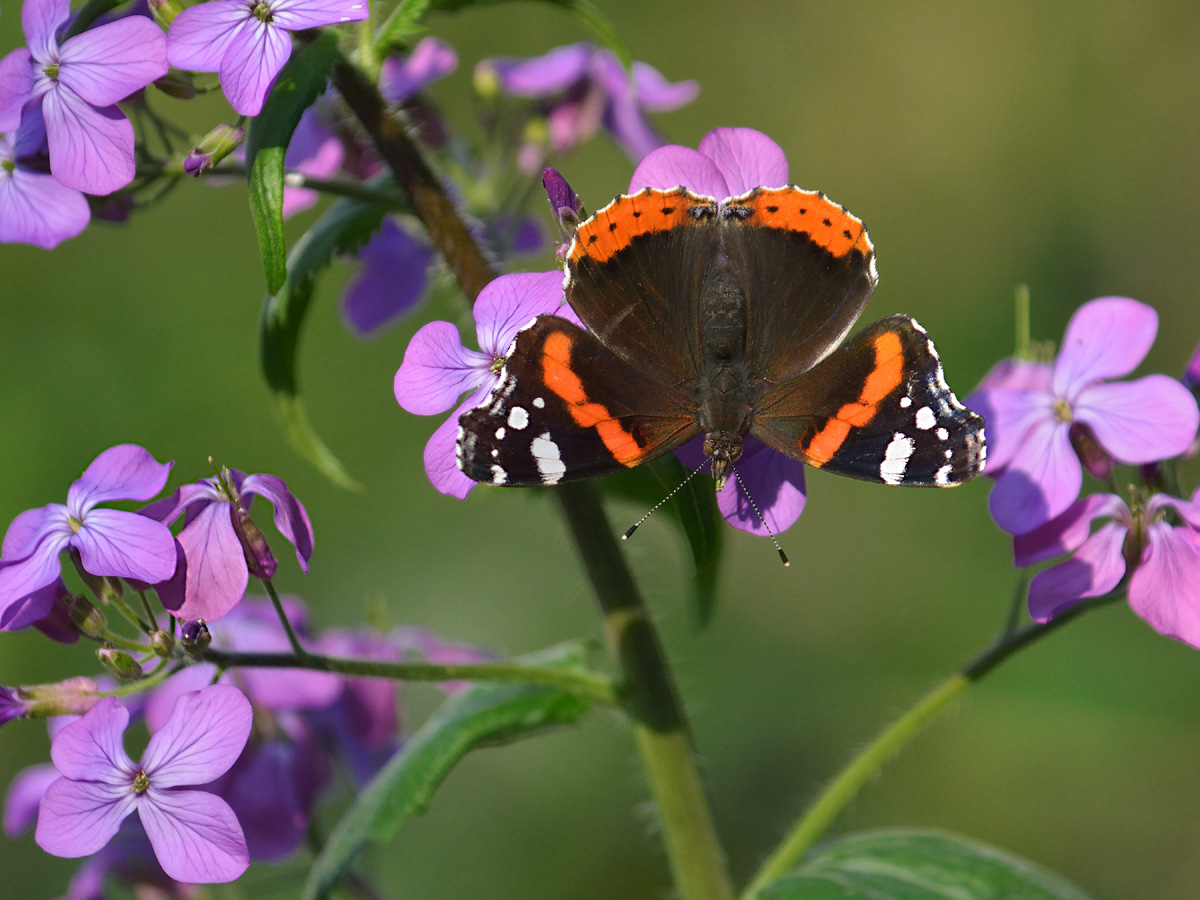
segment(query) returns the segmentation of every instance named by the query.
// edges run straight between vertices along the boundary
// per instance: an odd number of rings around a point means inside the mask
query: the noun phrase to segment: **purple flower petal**
[[[1195,647],[1200,647],[1200,605],[1195,601],[1200,594],[1200,549],[1184,529],[1174,528],[1160,520],[1147,527],[1147,544],[1140,563],[1131,577],[1128,594],[1129,602],[1134,611],[1160,633],[1183,641]]]
[[[253,718],[252,707],[241,691],[231,685],[218,684],[179,696],[165,725],[152,736],[142,759],[142,768],[150,778],[151,786],[159,790],[182,786],[206,784],[225,773],[240,755],[249,737]]]
[[[50,785],[41,801],[35,837],[38,846],[52,855],[69,858],[88,856],[100,850],[115,836],[122,822],[136,807],[136,796],[131,788],[133,773],[123,785],[60,778]]]
[[[1190,502],[1162,494],[1154,494],[1146,504],[1146,519],[1152,519],[1159,510],[1165,507],[1169,507],[1175,510],[1187,525],[1197,532],[1197,538],[1200,539],[1200,499],[1200,488],[1197,489]]]
[[[1129,511],[1121,498],[1112,494],[1096,494],[1078,500],[1057,517],[1027,533],[1018,535],[1014,539],[1014,561],[1016,566],[1024,567],[1074,551],[1086,541],[1090,534],[1093,521],[1101,517],[1116,517],[1127,527],[1131,524]]]
[[[664,146],[666,142],[644,115],[635,97],[624,91],[612,97],[603,109],[602,122],[607,129],[633,162],[639,162],[652,152]],[[578,110],[584,115],[577,116],[569,127],[555,129],[555,116],[568,108],[564,105],[559,106],[551,113],[550,124],[555,147],[563,152],[571,146],[584,140],[596,131],[596,125],[587,115],[590,108],[585,102]]]
[[[1082,468],[1069,440],[1066,423],[1044,419],[1036,424],[994,487],[989,498],[989,506],[992,516],[1000,527],[1012,534],[1025,533],[1060,514],[1077,498],[1082,484]]]
[[[189,520],[200,512],[196,505],[202,502],[225,502],[227,498],[208,480],[183,485],[169,496],[140,508],[139,514],[163,523],[169,525],[185,512],[189,512]]]
[[[766,135],[750,128],[719,128],[711,131],[701,140],[698,151],[713,161],[722,173],[730,195],[741,195],[759,186],[772,187],[788,186],[789,171],[786,157],[782,149]]]
[[[987,455],[987,475],[999,476],[1023,446],[1031,430],[1040,422],[1051,421],[1056,418],[1053,396],[1037,390],[1013,388],[979,389],[965,400],[966,405],[983,416],[986,423]]]
[[[254,18],[250,7],[240,0],[215,0],[186,8],[175,17],[167,36],[167,54],[170,64],[184,70],[215,72],[220,70],[222,62],[231,42],[241,26]]]
[[[22,26],[30,49],[35,57],[41,61],[49,61],[58,47],[55,32],[69,17],[69,0],[25,0],[22,9]]]
[[[225,883],[237,879],[248,868],[249,857],[241,827],[226,801],[209,793],[198,791],[172,791],[160,792],[151,787],[144,802],[139,805],[139,815],[162,869],[172,878],[185,883]]]
[[[175,613],[181,619],[203,618],[207,620],[216,620],[229,613],[244,596],[248,583],[248,570],[243,548],[233,527],[230,515],[230,503],[216,502],[206,506],[186,525],[177,538],[187,560],[185,600]]]
[[[404,359],[394,379],[394,390],[397,401],[406,411],[420,415],[437,414],[451,408],[462,394],[476,385],[487,375],[491,359],[488,355],[463,347],[458,329],[448,322],[435,321],[426,324],[414,334],[406,351]]]
[[[21,513],[12,521],[4,537],[0,557],[6,562],[22,559],[30,555],[47,535],[56,531],[69,532],[69,528],[66,524],[68,514],[66,507],[61,504],[51,504],[44,507],[27,510]]]
[[[308,761],[302,757],[311,752],[306,743],[299,745],[283,739],[250,744],[229,773],[213,790],[229,803],[244,834],[250,858],[256,861],[275,861],[284,859],[298,849],[305,839],[310,822],[306,785],[299,783],[310,775]]]
[[[286,170],[317,178],[330,178],[341,168],[346,153],[341,140],[329,132],[322,123],[316,107],[311,107],[304,112],[288,146],[285,157]],[[310,189],[284,185],[283,216],[286,219],[316,204],[320,197],[320,192]]]
[[[30,98],[33,89],[32,56],[27,48],[19,48],[12,51],[0,60],[0,133],[8,133],[15,132],[21,124],[23,106]]]
[[[41,764],[28,767],[20,771],[13,779],[9,786],[5,801],[3,817],[3,826],[5,834],[10,838],[15,838],[36,822],[40,801],[47,788],[61,776],[52,764]]]
[[[1189,389],[1194,391],[1200,388],[1200,345],[1198,345],[1187,365],[1183,377],[1183,382]],[[1,69],[4,63],[0,63]]]
[[[461,405],[435,431],[427,443],[423,453],[423,460],[426,473],[432,485],[441,493],[463,499],[477,484],[458,469],[456,461],[456,448],[460,417],[486,400],[495,379],[474,393]]]
[[[400,684],[390,679],[372,678],[346,678],[340,701],[344,708],[343,724],[366,749],[375,750],[386,746],[396,739],[399,728],[397,701]],[[340,629],[324,632],[319,643],[320,651],[328,655],[393,662],[399,662],[404,656],[395,642],[376,632]]]
[[[240,682],[255,706],[270,710],[293,710],[318,709],[333,703],[343,690],[344,680],[335,674],[299,669],[263,669],[243,669],[239,674]],[[245,652],[290,652],[290,644],[271,604],[265,599],[248,598],[238,607],[237,615],[219,642],[233,650]],[[302,631],[303,613],[298,611],[298,601],[285,595],[282,599],[290,620],[295,628]]]
[[[490,282],[481,292],[475,303],[473,312],[480,350],[494,358],[504,358],[518,332],[530,324],[539,315],[557,313],[563,302],[562,272],[556,271],[540,273],[519,273],[503,275]]]
[[[65,531],[61,528],[49,534],[38,546],[34,553],[21,560],[10,562],[0,562],[0,619],[8,619],[18,614],[21,609],[10,609],[36,592],[52,584],[59,578],[61,571],[59,556],[70,540],[69,526],[64,523]]]
[[[389,104],[403,104],[427,85],[443,78],[455,70],[458,64],[457,54],[450,45],[429,35],[417,43],[410,54],[406,57],[390,56],[382,64],[379,87],[381,92]]]
[[[72,484],[68,492],[68,506],[75,515],[81,516],[97,504],[117,500],[129,500],[146,501],[157,495],[165,484],[173,463],[158,463],[148,451],[138,445],[124,444],[106,449],[91,463],[80,478]]]
[[[65,240],[76,236],[84,230],[90,221],[90,210],[83,193],[63,185],[52,175],[30,171],[18,168],[6,177],[0,170],[0,243],[27,243],[49,250]]]
[[[697,194],[723,199],[732,195],[720,169],[708,156],[690,148],[674,145],[668,145],[655,150],[647,155],[638,165],[631,179],[629,193],[633,194],[647,187],[669,189],[680,185]]]
[[[86,714],[64,727],[54,738],[51,749],[51,758],[59,772],[68,779],[101,783],[129,789],[137,769],[124,750],[123,735],[129,721],[129,713],[116,698],[108,697],[101,700]]]
[[[510,95],[536,98],[564,91],[586,74],[593,52],[592,47],[584,42],[556,48],[542,56],[526,60],[494,59],[481,62],[480,67],[494,71],[498,77],[502,90]]]
[[[276,77],[290,56],[292,49],[291,38],[287,31],[272,24],[268,25],[252,17],[233,33],[219,69],[222,89],[233,108],[241,115],[252,116],[259,114]]]
[[[135,143],[133,127],[123,113],[115,106],[96,109],[64,85],[60,85],[44,96],[42,108],[45,120],[53,175],[67,187],[97,195],[108,194],[130,183],[135,175],[134,147]]]
[[[1099,443],[1118,460],[1127,463],[1145,463],[1174,457],[1183,453],[1195,438],[1200,417],[1196,399],[1182,384],[1164,375],[1150,375],[1131,382],[1090,384],[1078,393],[1073,409],[1075,418],[1091,427]]]
[[[734,528],[763,537],[770,533],[753,509],[756,503],[771,530],[777,535],[788,529],[800,517],[806,502],[806,490],[803,464],[782,455],[753,438],[745,439],[742,456],[736,465],[745,487],[732,475],[717,495],[718,507],[725,520]],[[696,469],[709,461],[703,450],[703,436],[699,436],[675,452],[689,468]]]
[[[1083,598],[1101,596],[1113,589],[1125,574],[1126,567],[1122,549],[1127,532],[1126,525],[1111,521],[1086,540],[1073,557],[1062,563],[1038,573],[1030,583],[1028,601],[1030,615],[1036,621],[1045,623]]]
[[[35,625],[53,639],[63,643],[74,643],[80,635],[71,623],[66,602],[71,595],[60,577],[9,606],[0,613],[0,631],[14,631]]]
[[[434,259],[434,253],[428,246],[412,237],[390,219],[385,219],[381,229],[360,252],[361,268],[344,290],[342,307],[343,319],[350,330],[360,337],[367,337],[411,309],[424,295],[427,284],[427,271]]]
[[[1051,385],[1053,374],[1052,366],[1041,361],[1008,357],[995,364],[985,375],[976,388],[975,393],[1002,388],[1011,389],[1031,389],[1047,393],[1051,392]],[[989,432],[988,469],[992,466],[991,436]],[[969,408],[975,408],[968,401]]]
[[[368,17],[368,0],[274,0],[271,4],[271,12],[274,24],[281,28],[291,31],[362,21]]]
[[[291,494],[285,482],[276,476],[267,474],[257,474],[246,477],[241,487],[242,493],[262,496],[272,504],[274,511],[274,523],[277,529],[296,549],[298,562],[302,571],[307,572],[313,549],[313,529],[307,513],[301,502]]]
[[[94,575],[130,578],[152,584],[170,579],[176,564],[175,540],[166,526],[138,514],[106,509],[95,509],[88,513],[84,523],[71,542],[79,551],[83,568]]]
[[[1073,401],[1075,392],[1095,380],[1126,376],[1142,361],[1152,345],[1157,331],[1158,317],[1153,308],[1132,299],[1117,297],[1107,297],[1089,301],[1076,310],[1068,324],[1058,356],[1054,364],[1053,389],[1056,394]]]
[[[59,82],[72,90],[90,104],[103,107],[119,102],[167,73],[166,37],[158,25],[145,16],[131,16],[91,29],[73,37],[64,43],[60,50]]]
[[[637,90],[637,101],[643,109],[655,112],[674,110],[691,102],[699,95],[699,84],[693,80],[686,80],[674,83],[667,81],[659,71],[647,63],[637,61],[633,62],[633,75]]]

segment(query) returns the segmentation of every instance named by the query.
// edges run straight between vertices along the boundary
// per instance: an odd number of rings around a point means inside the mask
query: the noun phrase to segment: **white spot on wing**
[[[900,403],[901,408],[906,408],[910,407],[912,403],[912,399],[908,395],[900,398],[899,405]]]
[[[937,429],[936,434],[939,440],[944,441],[949,439],[949,433],[947,429],[943,427]]]
[[[515,406],[510,410],[507,422],[509,426],[518,431],[525,429],[529,423],[529,416],[527,411],[523,407]]]
[[[507,481],[507,474],[503,468],[497,464],[491,465],[492,483],[498,485],[504,485]]]
[[[928,406],[923,406],[916,412],[915,422],[916,426],[919,430],[926,431],[934,427],[937,421],[932,409]]]
[[[541,409],[545,407],[545,400],[541,397],[536,397],[532,402],[534,407]]]
[[[935,475],[935,483],[939,486],[948,486],[952,485],[951,476],[952,467],[949,463],[939,468]]]
[[[908,462],[915,448],[915,440],[897,431],[885,451],[885,456],[879,470],[880,477],[886,484],[897,485],[903,481]]]
[[[503,440],[506,435],[506,429],[502,426],[495,431],[495,438],[498,440]]]
[[[561,459],[559,448],[546,432],[534,439],[530,445],[530,451],[536,462],[543,484],[554,485],[561,479],[567,468]]]

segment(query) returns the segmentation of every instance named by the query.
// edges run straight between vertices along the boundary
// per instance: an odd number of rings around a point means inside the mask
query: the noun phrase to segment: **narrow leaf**
[[[507,684],[480,684],[446,701],[360,793],[352,807],[343,815],[315,862],[304,891],[305,900],[322,900],[368,844],[387,841],[401,823],[415,813],[424,812],[441,782],[464,755],[478,746],[505,743],[550,726],[573,723],[591,707],[590,700],[557,688]],[[582,667],[582,654],[577,647],[555,650],[552,656],[526,657],[524,663],[574,668]]]
[[[424,31],[421,21],[432,5],[432,0],[401,0],[376,35],[373,50],[374,59],[381,60],[395,50],[406,49],[414,37]]]
[[[274,293],[280,290],[286,276],[286,244],[284,239],[282,210],[284,179],[284,160],[287,147],[303,113],[324,90],[335,61],[341,58],[336,35],[326,31],[312,42],[298,47],[278,77],[259,115],[250,120],[245,144],[251,209],[257,231],[268,291]]]
[[[765,887],[755,895],[755,900],[996,900],[1000,898],[1020,898],[1024,900],[1089,900],[1083,892],[1060,877],[1001,850],[947,833],[913,830],[885,830],[853,835],[819,847],[795,872]]]
[[[289,440],[299,453],[336,484],[351,490],[361,488],[312,429],[298,386],[297,358],[301,331],[312,298],[316,277],[337,256],[354,252],[378,229],[388,208],[385,204],[345,199],[333,205],[297,243],[287,261],[284,281],[278,291],[266,298],[260,324],[260,359],[264,375],[275,400]]]
[[[694,570],[692,590],[697,624],[702,628],[707,626],[715,610],[717,585],[720,573],[721,554],[726,527],[718,510],[713,480],[701,474],[684,483],[691,472],[672,454],[610,478],[606,482],[615,493],[644,505],[647,512],[676,491],[654,515],[667,515],[686,542],[691,553]]]

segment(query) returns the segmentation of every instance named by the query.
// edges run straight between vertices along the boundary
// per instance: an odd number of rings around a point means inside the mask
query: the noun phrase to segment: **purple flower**
[[[300,568],[306,573],[313,548],[312,526],[302,503],[291,494],[285,482],[276,476],[261,474],[247,476],[238,470],[228,470],[228,478],[209,478],[181,487],[170,497],[142,509],[141,515],[168,525],[186,512],[186,523],[176,539],[187,565],[182,603],[175,598],[163,597],[164,604],[180,619],[204,618],[211,621],[229,613],[245,593],[250,572],[248,557],[254,561],[255,576],[270,579],[275,573],[275,561],[261,534],[248,515],[253,495],[260,495],[273,505],[275,527],[295,547]]]
[[[115,104],[167,73],[166,40],[158,26],[146,16],[130,16],[89,29],[60,45],[55,33],[70,18],[69,0],[25,0],[21,18],[29,49],[19,48],[0,60],[0,132],[13,132],[20,124],[22,107],[31,99],[44,115],[52,173],[65,187],[96,194],[107,194],[131,182],[135,173],[133,126]]]
[[[62,241],[77,235],[89,224],[90,211],[83,193],[65,186],[30,159],[44,150],[46,139],[41,109],[30,106],[22,117],[20,127],[12,134],[0,135],[0,243],[26,242],[50,250]]]
[[[434,258],[432,249],[412,236],[391,219],[385,219],[381,228],[359,253],[360,270],[347,284],[342,301],[342,317],[347,327],[359,338],[367,338],[414,307],[424,294],[427,283],[427,271]]]
[[[647,187],[666,189],[681,185],[694,192],[722,199],[739,195],[759,186],[778,187],[789,184],[789,169],[784,151],[766,135],[748,128],[720,128],[709,132],[701,141],[697,150],[677,145],[664,146],[648,154],[636,168],[629,187],[629,194]],[[773,531],[783,532],[797,520],[805,507],[806,491],[803,464],[766,447],[752,437],[746,437],[737,467],[741,480],[729,478],[717,496],[718,505],[726,521],[735,528],[760,536],[768,533],[754,510],[755,503]],[[703,436],[677,452],[682,461],[692,469],[704,463]],[[748,497],[741,481],[750,490]]]
[[[165,484],[172,464],[160,464],[144,449],[135,445],[118,445],[101,453],[69,490],[66,505],[54,504],[21,513],[8,528],[0,556],[0,624],[11,622],[18,616],[27,623],[45,617],[51,610],[57,592],[42,590],[57,583],[61,572],[60,553],[70,547],[83,570],[95,576],[128,578],[152,583],[167,580],[176,569],[175,542],[166,526],[134,513],[98,508],[98,504],[123,499],[145,501],[156,495]]]
[[[498,58],[481,61],[476,70],[477,83],[495,83],[502,92],[515,96],[540,100],[549,130],[550,146],[555,153],[564,153],[591,136],[603,125],[635,163],[665,142],[645,117],[645,113],[674,110],[693,101],[700,90],[696,81],[668,82],[656,69],[643,62],[633,62],[633,91],[627,74],[612,52],[581,43],[556,48],[543,56],[527,59]],[[527,170],[534,171],[541,167],[540,159],[524,153]]]
[[[5,799],[3,818],[4,833],[10,838],[14,838],[35,824],[41,798],[45,791],[60,776],[52,764],[40,764],[27,767],[19,772],[10,783]]]
[[[1195,437],[1200,416],[1196,401],[1180,383],[1163,375],[1152,375],[1127,383],[1109,383],[1105,380],[1128,375],[1144,358],[1157,334],[1157,315],[1151,307],[1128,298],[1110,297],[1090,301],[1079,308],[1069,321],[1060,353],[1051,366],[1048,385],[984,387],[966,400],[986,418],[989,442],[988,474],[998,478],[988,502],[997,525],[1013,534],[1022,534],[1063,513],[1078,495],[1082,485],[1082,467],[1071,441],[1072,425],[1083,426],[1101,449],[1120,463],[1140,464],[1181,455]]]
[[[167,56],[171,64],[181,69],[206,72],[219,72],[223,91],[238,114],[253,116],[259,113],[277,76],[290,56],[292,48],[289,32],[367,19],[368,7],[366,0],[213,0],[184,9],[174,20],[167,36]]]
[[[112,889],[114,883],[123,886],[133,897],[146,897],[155,900],[194,900],[199,894],[196,886],[181,883],[169,877],[158,863],[152,846],[144,830],[136,820],[126,820],[112,841],[83,864],[72,879],[67,892],[60,900],[108,900],[113,896]]]
[[[452,408],[464,392],[471,393],[433,434],[424,450],[425,471],[434,487],[444,494],[464,498],[476,483],[459,471],[454,458],[459,416],[483,402],[496,384],[503,360],[518,331],[542,314],[555,314],[579,321],[564,303],[561,271],[502,275],[488,284],[476,300],[473,311],[480,351],[464,348],[457,326],[440,320],[426,324],[413,336],[394,381],[394,392],[399,405],[413,414],[434,415]]]
[[[1186,366],[1183,378],[1184,385],[1190,390],[1194,392],[1200,390],[1200,345],[1198,345],[1193,355]]]
[[[302,116],[287,148],[285,159],[285,166],[288,172],[294,172],[314,178],[331,178],[342,166],[346,152],[341,140],[327,129],[321,118],[322,102],[308,108]],[[282,211],[285,219],[315,205],[321,196],[318,191],[302,187],[288,186],[285,182]]]
[[[427,86],[449,75],[458,67],[458,56],[450,45],[429,35],[416,44],[410,54],[395,54],[387,58],[382,65],[379,85],[380,91],[389,104],[402,105]]]
[[[193,883],[216,883],[236,880],[249,865],[243,832],[227,802],[208,792],[181,788],[213,781],[234,765],[249,736],[253,719],[250,704],[236,687],[215,685],[180,697],[168,722],[152,736],[140,763],[134,763],[123,750],[123,737],[130,715],[115,698],[106,698],[79,720],[67,726],[54,739],[50,755],[62,777],[50,785],[42,799],[35,838],[41,848],[56,856],[75,857],[97,853],[116,835],[122,821],[136,809],[162,869],[174,880]]]
[[[1024,566],[1072,552],[1071,558],[1037,574],[1030,583],[1028,603],[1033,620],[1046,622],[1084,598],[1100,596],[1117,587],[1132,563],[1128,592],[1129,606],[1159,632],[1200,648],[1200,508],[1200,490],[1190,503],[1157,493],[1134,512],[1115,494],[1090,495],[1070,505],[1060,516],[1014,539],[1016,565]],[[1176,528],[1163,519],[1172,509],[1185,523]],[[1091,527],[1096,520],[1108,520],[1092,534]]]

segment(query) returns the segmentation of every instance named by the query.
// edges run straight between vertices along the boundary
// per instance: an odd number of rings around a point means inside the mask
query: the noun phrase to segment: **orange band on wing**
[[[897,332],[888,331],[877,336],[873,341],[875,352],[875,366],[866,379],[859,398],[855,402],[844,405],[802,449],[809,464],[819,468],[827,463],[840,448],[853,427],[863,427],[873,419],[878,410],[878,405],[900,385],[903,378],[903,347]]]
[[[694,195],[681,188],[665,191],[648,188],[636,194],[619,197],[580,225],[571,248],[570,263],[577,264],[584,257],[600,262],[605,262],[641,235],[685,225],[692,225],[716,213],[715,201]]]
[[[837,257],[843,257],[855,249],[867,258],[874,252],[863,222],[818,192],[805,191],[792,187],[775,189],[759,188],[744,198],[726,205],[733,207],[752,210],[752,215],[745,219],[746,224],[782,229],[807,234],[812,241]]]
[[[604,445],[617,461],[628,467],[635,465],[642,457],[642,449],[632,434],[623,428],[603,404],[589,401],[582,382],[571,368],[571,354],[573,339],[567,333],[555,332],[547,337],[543,347],[543,374],[546,385],[558,396],[566,402],[576,424],[586,428],[595,428]]]

